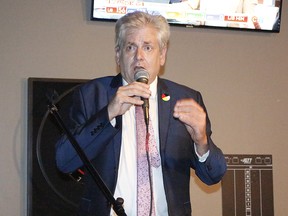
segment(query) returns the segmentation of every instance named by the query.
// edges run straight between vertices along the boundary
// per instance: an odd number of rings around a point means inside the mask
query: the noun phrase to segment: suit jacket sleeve
[[[206,108],[203,101],[201,94],[197,91],[197,102],[203,107],[207,114],[207,126],[206,130],[208,142],[209,150],[210,152],[208,157],[205,162],[199,162],[199,160],[194,160],[197,161],[193,164],[195,171],[196,175],[205,183],[209,185],[214,184],[220,181],[225,173],[227,168],[225,158],[220,148],[217,147],[214,143],[211,137],[212,134],[211,125]]]
[[[118,123],[114,128],[109,122],[107,107],[109,99],[107,91],[107,83],[102,83],[98,79],[89,83],[81,87],[74,92],[73,105],[71,111],[71,118],[74,122],[75,126],[72,133],[84,152],[88,158],[90,160],[94,158],[104,150],[106,146],[110,144],[112,139],[119,131]],[[66,173],[72,172],[83,165],[83,164],[67,137],[63,136],[58,142],[56,146],[56,163],[59,170]],[[97,84],[94,83],[97,81]]]
[[[185,86],[169,81],[170,80],[159,79],[159,110],[161,110],[161,114],[159,115],[160,121],[160,139],[163,159],[165,159],[164,168],[165,169],[172,172],[168,175],[172,177],[179,174],[179,179],[185,179],[188,185],[190,174],[190,167],[194,169],[197,176],[205,183],[209,185],[219,182],[225,173],[226,169],[226,162],[222,152],[214,143],[211,137],[212,133],[210,120],[200,92],[194,90]],[[177,101],[184,98],[192,98],[204,109],[207,115],[206,122],[206,131],[210,153],[205,162],[200,162],[194,148],[194,143],[184,124],[177,119],[173,118],[172,112]],[[161,100],[161,95],[170,95],[170,101],[165,101]],[[169,121],[167,118],[169,115]]]

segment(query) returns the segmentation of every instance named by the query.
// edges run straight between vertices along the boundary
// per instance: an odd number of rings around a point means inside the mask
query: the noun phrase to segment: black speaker
[[[64,174],[57,170],[55,159],[55,146],[62,133],[54,118],[49,112],[47,94],[56,93],[59,95],[55,98],[55,103],[67,127],[72,126],[69,117],[69,112],[72,102],[72,98],[73,90],[79,85],[88,80],[66,79],[30,78],[28,80],[28,170],[28,178],[28,195],[28,216],[71,216],[76,215],[77,206],[83,190],[83,183],[81,180],[82,170],[78,170],[74,173],[68,174]]]

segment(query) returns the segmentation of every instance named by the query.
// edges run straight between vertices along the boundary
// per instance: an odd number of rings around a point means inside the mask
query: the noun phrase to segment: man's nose
[[[137,61],[138,60],[142,60],[143,58],[143,54],[144,54],[142,49],[141,48],[137,48],[136,53],[136,57],[135,55]]]

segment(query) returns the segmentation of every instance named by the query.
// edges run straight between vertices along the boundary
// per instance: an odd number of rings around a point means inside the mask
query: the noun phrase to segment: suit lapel
[[[160,146],[160,150],[163,156],[164,151],[168,134],[168,130],[171,116],[171,108],[172,110],[171,104],[171,100],[166,100],[162,97],[169,96],[170,96],[169,90],[167,86],[165,84],[162,79],[158,78],[158,104],[158,108],[159,128],[159,132]]]

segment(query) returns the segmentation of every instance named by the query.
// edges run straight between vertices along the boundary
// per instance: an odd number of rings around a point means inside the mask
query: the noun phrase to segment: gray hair
[[[143,12],[139,11],[134,11],[136,12],[129,13],[122,17],[116,22],[115,31],[115,48],[118,50],[122,48],[125,39],[126,33],[128,30],[135,29],[139,29],[147,25],[149,25],[153,27],[157,30],[158,37],[158,41],[160,49],[161,50],[165,47],[169,46],[168,45],[169,40],[170,36],[170,30],[169,25],[166,19],[161,15],[156,15]]]

